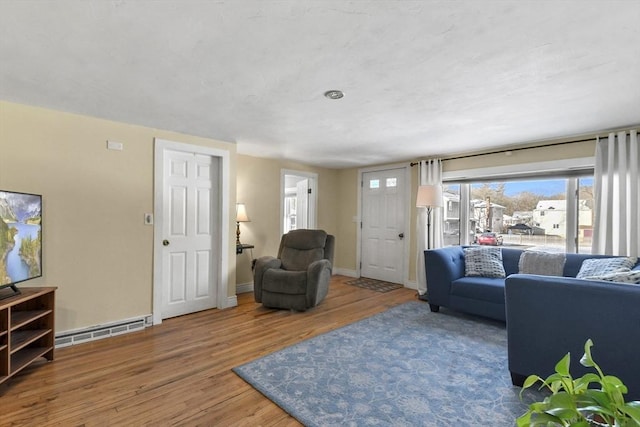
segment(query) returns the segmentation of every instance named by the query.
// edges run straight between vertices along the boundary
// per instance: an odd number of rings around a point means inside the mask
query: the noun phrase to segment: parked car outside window
[[[477,236],[476,243],[480,245],[490,245],[497,246],[503,244],[503,237],[493,232],[486,232]]]

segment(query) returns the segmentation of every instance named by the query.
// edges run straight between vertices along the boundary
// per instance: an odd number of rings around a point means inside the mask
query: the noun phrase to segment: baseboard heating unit
[[[137,331],[141,330],[153,324],[151,315],[138,317],[101,325],[70,331],[63,332],[55,336],[55,347],[59,348],[92,341],[100,339]]]

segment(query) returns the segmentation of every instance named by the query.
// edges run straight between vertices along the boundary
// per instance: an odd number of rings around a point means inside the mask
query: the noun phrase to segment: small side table
[[[242,254],[244,250],[248,249],[252,249],[256,246],[248,244],[237,244],[236,247],[236,254]]]
[[[236,245],[236,254],[242,254],[246,249],[252,250],[255,246],[254,245],[246,244],[242,244],[242,243]],[[253,270],[254,269],[256,260],[253,258],[253,254],[251,250],[251,269]]]

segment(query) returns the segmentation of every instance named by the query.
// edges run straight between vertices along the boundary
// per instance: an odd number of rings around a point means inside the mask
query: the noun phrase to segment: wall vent
[[[145,329],[144,328],[152,325],[152,316],[148,315],[135,318],[129,319],[118,322],[65,332],[56,335],[55,342],[55,347],[60,348],[82,343],[93,341],[100,339]]]

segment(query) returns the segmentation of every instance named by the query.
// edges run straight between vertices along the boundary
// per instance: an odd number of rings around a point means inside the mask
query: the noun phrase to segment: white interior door
[[[305,229],[309,228],[308,214],[309,208],[309,179],[304,179],[296,183],[296,229]]]
[[[281,234],[284,234],[293,229],[315,229],[317,225],[316,217],[317,195],[317,174],[299,171],[283,170],[281,172]]]
[[[162,256],[162,319],[217,307],[217,263],[215,262],[213,242],[219,237],[214,235],[218,228],[219,197],[217,193],[219,172],[219,159],[211,156],[179,151],[165,150],[163,171],[164,179],[163,191]]]
[[[363,173],[362,192],[361,276],[396,283],[402,283],[405,245],[404,239],[406,223],[405,216],[405,169],[400,168]]]

